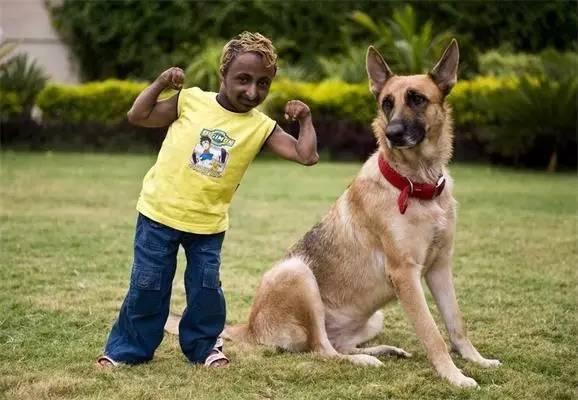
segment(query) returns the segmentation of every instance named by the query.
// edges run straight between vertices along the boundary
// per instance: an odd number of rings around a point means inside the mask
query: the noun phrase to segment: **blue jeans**
[[[187,263],[184,277],[187,305],[179,326],[179,339],[181,348],[188,360],[194,363],[202,363],[210,353],[224,327],[226,310],[225,301],[219,278],[220,252],[225,233],[211,234],[207,235],[184,232],[168,227],[139,214],[137,222],[134,249],[134,259],[129,290],[123,303],[117,320],[113,326],[105,347],[105,354],[115,361],[130,364],[136,364],[151,360],[157,347],[161,343],[164,332],[164,326],[169,314],[172,283],[175,273],[179,246],[182,245],[186,254]]]

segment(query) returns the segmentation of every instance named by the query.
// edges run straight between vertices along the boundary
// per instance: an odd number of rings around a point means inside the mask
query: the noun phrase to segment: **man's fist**
[[[180,68],[176,67],[172,67],[161,73],[157,79],[157,81],[166,87],[171,89],[178,90],[182,89],[184,81],[184,71]]]
[[[304,103],[298,100],[291,100],[286,103],[285,109],[285,118],[289,120],[296,120],[301,121],[305,119],[311,115],[310,108]]]

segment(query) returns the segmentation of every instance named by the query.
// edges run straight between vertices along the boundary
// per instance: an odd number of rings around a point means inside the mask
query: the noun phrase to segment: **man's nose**
[[[254,100],[256,99],[257,91],[256,86],[255,84],[251,84],[246,90],[246,97],[250,100]]]

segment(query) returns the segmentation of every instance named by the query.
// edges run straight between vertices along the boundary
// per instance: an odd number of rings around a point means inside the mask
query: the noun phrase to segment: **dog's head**
[[[405,76],[395,75],[375,48],[370,46],[367,53],[366,65],[369,78],[370,89],[376,98],[379,106],[379,114],[376,123],[382,128],[376,133],[380,142],[390,148],[397,148],[402,149],[415,148],[426,142],[436,141],[437,137],[442,133],[446,119],[447,109],[444,103],[445,99],[457,81],[457,73],[459,58],[459,53],[457,41],[453,39],[438,62],[428,74]]]

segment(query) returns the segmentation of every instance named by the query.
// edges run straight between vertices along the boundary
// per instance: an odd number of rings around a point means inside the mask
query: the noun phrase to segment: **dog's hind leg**
[[[373,356],[393,356],[406,358],[411,357],[411,354],[400,348],[387,345],[379,345],[368,347],[356,347],[359,345],[365,343],[378,335],[383,329],[384,316],[382,311],[377,311],[369,318],[365,325],[348,340],[348,346],[343,348],[342,352],[346,354],[365,354]]]
[[[335,358],[344,359],[358,365],[365,365],[378,366],[383,364],[376,358],[365,354],[348,355],[339,353],[333,346],[328,337],[325,326],[325,315],[324,306],[314,274],[303,260],[297,256],[283,261],[264,275],[252,308],[248,328],[257,343],[276,347],[291,351],[310,351],[324,358]]]
[[[362,352],[349,352],[345,354],[337,351],[333,346],[328,338],[325,326],[323,307],[320,296],[318,297],[321,308],[320,307],[321,312],[317,313],[313,316],[315,321],[311,325],[311,337],[315,338],[311,343],[311,351],[312,351],[324,357],[344,359],[354,364],[364,366],[383,366],[382,362],[376,358],[374,354]]]

